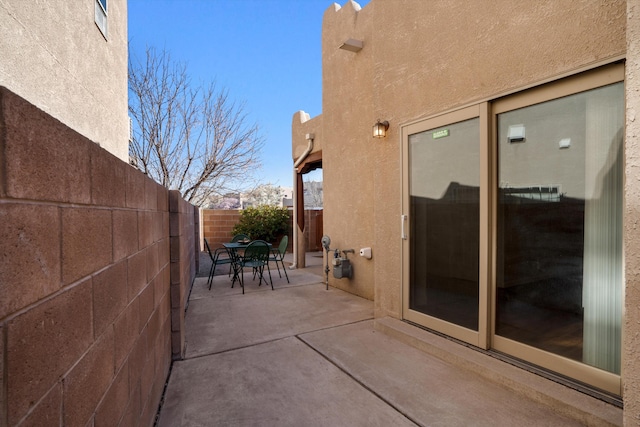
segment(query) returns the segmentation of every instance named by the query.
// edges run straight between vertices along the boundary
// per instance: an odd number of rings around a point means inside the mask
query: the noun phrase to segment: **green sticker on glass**
[[[433,139],[437,139],[450,136],[449,135],[449,129],[443,129],[432,133],[432,137]]]

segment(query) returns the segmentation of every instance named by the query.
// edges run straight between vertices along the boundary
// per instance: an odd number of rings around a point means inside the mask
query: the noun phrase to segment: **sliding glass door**
[[[407,294],[407,317],[461,339],[477,344],[479,311],[480,153],[479,133],[480,125],[477,107],[458,115],[425,122],[408,136],[408,165],[410,247],[409,288]],[[438,125],[442,121],[461,120],[442,126]]]
[[[622,218],[623,203],[624,65],[617,64],[404,126],[403,131],[403,318],[485,349],[494,350],[619,396],[621,392],[620,372],[623,289]]]
[[[497,219],[497,249],[495,329],[495,347],[510,352],[535,353],[532,348],[555,354],[566,360],[577,361],[615,375],[620,375],[622,303],[622,215],[624,92],[623,83],[616,83],[553,100],[497,114],[498,174]]]

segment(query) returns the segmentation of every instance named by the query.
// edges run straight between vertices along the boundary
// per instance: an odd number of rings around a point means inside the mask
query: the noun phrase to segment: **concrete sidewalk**
[[[159,419],[158,426],[398,426],[408,425],[441,426],[560,426],[621,423],[621,411],[594,399],[573,395],[581,405],[593,405],[592,411],[600,414],[577,421],[571,411],[553,409],[486,377],[450,363],[382,332],[374,319],[372,302],[333,288],[325,289],[321,258],[311,256],[309,269],[288,270],[290,284],[272,268],[274,291],[248,279],[244,296],[237,285],[232,289],[225,265],[215,278],[211,291],[206,288],[208,264],[200,266],[206,277],[196,278],[187,313],[187,347],[185,360],[174,362]],[[472,352],[470,357],[488,357],[450,341],[455,351]],[[380,324],[399,329],[406,325],[394,319],[388,319]],[[498,362],[498,369],[504,369],[504,363]],[[439,340],[448,341],[419,330]]]

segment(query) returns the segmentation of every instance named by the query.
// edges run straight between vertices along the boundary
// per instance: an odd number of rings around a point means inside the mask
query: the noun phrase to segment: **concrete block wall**
[[[183,200],[178,191],[172,190],[169,194],[171,251],[170,255],[171,323],[172,345],[172,357],[178,360],[184,358],[185,344],[184,326],[185,322],[185,313],[192,281],[196,274],[196,256],[195,214],[196,210],[194,206]]]
[[[241,210],[224,210],[207,209],[202,211],[203,234],[212,248],[220,247],[223,242],[229,242],[233,236],[232,229],[239,220],[241,215]],[[318,226],[321,234],[322,224],[317,222],[322,220],[322,210],[305,210],[305,235],[308,251],[318,251],[322,250],[320,239],[317,232]],[[291,253],[293,250],[293,237],[290,232],[287,252]],[[288,229],[292,231],[293,217],[293,212],[291,212]]]
[[[201,231],[201,210],[194,207],[193,212],[193,216],[194,222],[193,226],[194,230],[194,239],[193,246],[195,262],[195,272],[198,272],[200,267],[200,259],[199,254],[201,250],[201,238],[202,240]]]
[[[52,426],[153,425],[171,362],[171,321],[169,207],[168,191],[122,161],[4,88],[0,88],[0,426],[29,425]],[[186,237],[189,231],[177,233]]]
[[[206,209],[202,211],[203,236],[208,242],[212,249],[221,246],[223,242],[229,242],[233,236],[232,229],[238,222],[240,218],[241,212],[240,210],[222,210],[218,209],[214,210],[210,209]]]

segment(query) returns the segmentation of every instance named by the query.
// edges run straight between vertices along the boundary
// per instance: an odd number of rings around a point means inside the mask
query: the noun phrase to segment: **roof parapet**
[[[353,0],[348,0],[344,7],[345,7],[350,4],[356,12],[360,11],[362,9],[360,5],[360,4]],[[338,11],[342,8],[339,4],[335,3],[333,3],[334,11]]]

